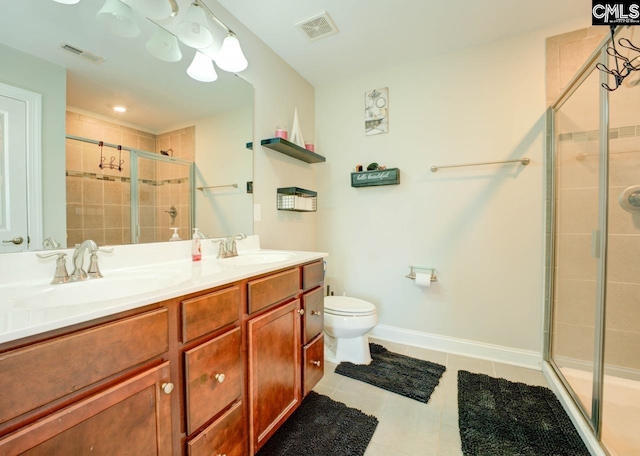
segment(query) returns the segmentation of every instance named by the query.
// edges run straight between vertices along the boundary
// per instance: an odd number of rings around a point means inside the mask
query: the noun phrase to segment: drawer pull
[[[317,360],[318,361],[311,360],[310,363],[316,366],[320,367],[321,365],[321,361]]]
[[[217,374],[215,374],[215,379],[220,383],[224,382],[225,378],[225,374],[221,373]]]
[[[299,309],[298,312],[301,316],[305,314],[305,310],[303,309]]]
[[[311,313],[312,316],[316,316],[320,317],[322,314],[322,312],[320,311],[312,310]]]
[[[219,454],[216,456],[228,456],[225,454]]]
[[[174,387],[174,384],[172,383],[163,383],[161,386],[162,389],[164,393],[168,395],[169,394],[173,391]]]

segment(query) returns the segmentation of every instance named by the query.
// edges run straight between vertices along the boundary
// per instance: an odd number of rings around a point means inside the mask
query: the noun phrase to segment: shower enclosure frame
[[[162,155],[156,153],[130,148],[125,148],[131,152],[131,189],[131,201],[139,202],[139,191],[138,158],[148,159],[154,161],[180,165],[189,167],[189,181],[190,185],[189,190],[189,234],[195,225],[195,163],[191,161],[185,160],[180,158]],[[138,204],[131,204],[131,236],[132,244],[137,244],[140,236],[139,215]]]
[[[131,244],[135,244],[139,243],[140,232],[138,204],[133,204],[134,202],[139,203],[139,158],[151,160],[156,162],[174,164],[189,167],[188,175],[189,177],[189,234],[195,225],[195,162],[183,159],[177,157],[167,156],[126,146],[121,149],[130,152],[130,222]],[[68,134],[64,138],[88,143],[99,145],[101,141]],[[104,143],[109,147],[117,147],[116,145]]]
[[[606,49],[611,42],[611,38],[607,36],[587,60],[555,102],[550,105],[546,114],[546,238],[545,242],[546,256],[545,268],[544,345],[543,349],[544,359],[549,364],[591,429],[602,448],[602,403],[604,374],[605,312],[607,277],[607,261],[609,174],[609,92],[600,86],[599,93],[599,130],[598,221],[598,231],[591,241],[596,243],[598,252],[596,279],[596,304],[591,415],[587,412],[552,356],[553,321],[554,307],[554,271],[557,263],[555,258],[557,177],[556,169],[557,157],[557,147],[555,125],[555,113],[571,96],[592,73],[598,63],[607,65],[608,59]],[[608,82],[608,75],[600,70],[599,84]],[[615,31],[616,35],[623,28],[619,27]]]

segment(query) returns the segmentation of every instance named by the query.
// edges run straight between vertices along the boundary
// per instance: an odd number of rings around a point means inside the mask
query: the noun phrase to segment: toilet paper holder
[[[436,275],[435,274],[435,268],[429,267],[413,266],[409,266],[410,270],[410,272],[406,277],[413,280],[416,278],[416,274],[414,270],[420,270],[431,271],[430,281],[433,282],[437,282],[438,280]]]

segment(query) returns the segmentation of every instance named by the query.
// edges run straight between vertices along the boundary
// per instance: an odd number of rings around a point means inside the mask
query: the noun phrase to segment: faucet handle
[[[66,268],[66,253],[62,252],[53,252],[46,254],[36,254],[37,257],[45,259],[50,257],[57,256],[56,265],[56,269],[54,275],[54,277],[50,283],[55,284],[65,283],[69,280],[69,276],[68,272]]]
[[[112,248],[100,248],[90,249],[90,262],[89,267],[87,271],[87,275],[92,278],[102,278],[103,276],[99,269],[97,252],[111,253],[115,250]]]

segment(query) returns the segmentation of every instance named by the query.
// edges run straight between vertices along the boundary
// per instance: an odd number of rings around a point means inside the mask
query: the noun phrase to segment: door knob
[[[6,243],[12,243],[16,245],[18,245],[22,244],[24,240],[21,236],[17,236],[12,239],[8,240],[4,240],[1,242]]]

